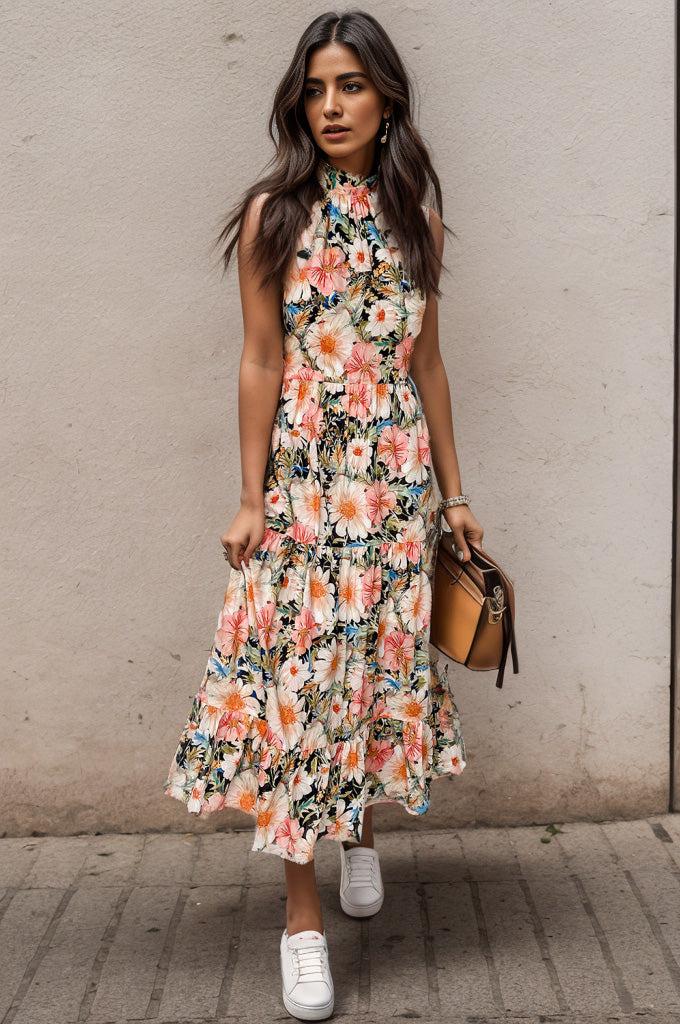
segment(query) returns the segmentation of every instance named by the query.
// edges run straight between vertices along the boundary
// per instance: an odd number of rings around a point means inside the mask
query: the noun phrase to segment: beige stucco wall
[[[204,669],[227,577],[218,537],[235,511],[240,483],[235,402],[242,326],[235,273],[222,280],[210,246],[224,211],[269,159],[264,113],[306,19],[326,8],[296,9],[287,4],[44,2],[3,4],[2,354],[2,677],[0,821],[5,834],[90,830],[209,829],[251,820],[224,814],[200,822],[160,791],[178,736]],[[485,544],[506,564],[516,583],[520,672],[497,691],[492,676],[451,667],[471,761],[463,777],[436,782],[432,809],[420,823],[393,806],[379,809],[379,824],[523,822],[641,814],[666,808],[668,784],[672,482],[673,4],[640,2],[460,2],[368,5],[386,23],[420,85],[420,123],[433,151],[445,195],[445,218],[460,237],[447,245],[440,334],[450,377],[463,484],[486,531]]]

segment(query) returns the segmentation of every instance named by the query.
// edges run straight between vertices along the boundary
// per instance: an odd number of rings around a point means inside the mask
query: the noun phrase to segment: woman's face
[[[390,106],[385,96],[378,91],[369,77],[365,67],[352,48],[340,43],[329,43],[313,52],[308,62],[304,88],[304,108],[314,140],[330,161],[354,173],[366,174],[372,165],[377,133],[383,127],[382,118],[389,116]],[[333,124],[347,129],[336,134],[324,133]]]

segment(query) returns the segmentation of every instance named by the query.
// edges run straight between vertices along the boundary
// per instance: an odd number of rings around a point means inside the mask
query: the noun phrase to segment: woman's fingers
[[[460,557],[464,562],[470,558],[470,552],[465,539],[465,535],[463,527],[455,527],[452,532],[453,532],[454,541]]]
[[[241,541],[233,540],[225,535],[221,539],[222,544],[226,552],[228,561],[232,568],[236,569],[240,569],[240,561],[242,554],[245,545]]]

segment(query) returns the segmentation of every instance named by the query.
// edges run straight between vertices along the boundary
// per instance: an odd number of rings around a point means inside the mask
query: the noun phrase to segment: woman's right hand
[[[255,506],[242,503],[238,512],[227,530],[220,538],[222,544],[226,552],[229,563],[236,570],[241,570],[241,560],[247,565],[252,554],[263,538],[265,530],[264,504]]]

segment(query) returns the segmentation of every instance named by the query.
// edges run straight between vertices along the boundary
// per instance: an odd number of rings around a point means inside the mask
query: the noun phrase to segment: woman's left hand
[[[452,532],[456,546],[462,552],[459,556],[463,561],[467,561],[471,556],[467,541],[477,547],[481,546],[484,530],[468,506],[464,505],[459,505],[443,509],[442,514]]]

